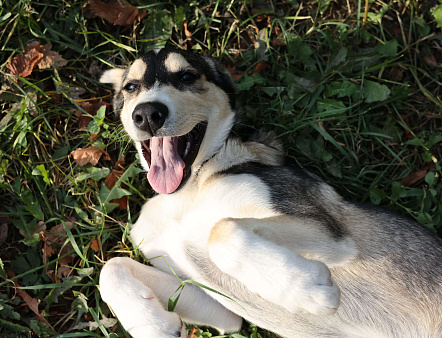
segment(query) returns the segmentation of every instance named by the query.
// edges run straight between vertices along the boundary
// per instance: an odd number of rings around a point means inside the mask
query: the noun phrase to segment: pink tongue
[[[151,164],[148,173],[148,180],[152,188],[157,192],[161,194],[166,194],[171,193],[177,189],[181,182],[183,177],[183,172],[185,165],[183,161],[177,153],[176,146],[177,138],[173,137],[166,137],[162,138],[154,137],[150,140],[151,158]]]

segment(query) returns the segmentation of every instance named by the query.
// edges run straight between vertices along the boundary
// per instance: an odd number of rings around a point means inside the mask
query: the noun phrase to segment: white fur
[[[159,195],[149,200],[144,206],[137,222],[132,226],[131,235],[134,245],[142,251],[147,259],[162,256],[151,261],[156,269],[125,259],[113,259],[106,264],[100,278],[101,293],[104,300],[109,303],[126,329],[134,336],[140,336],[167,337],[182,329],[178,316],[165,310],[167,300],[180,284],[174,273],[184,276],[213,288],[218,287],[202,274],[188,258],[186,251],[190,233],[192,242],[199,243],[199,249],[208,260],[209,255],[222,271],[239,279],[249,290],[274,303],[283,305],[291,312],[329,313],[335,311],[339,301],[339,291],[335,285],[330,285],[330,272],[322,263],[306,260],[294,252],[262,239],[245,229],[237,228],[229,241],[208,247],[209,236],[214,225],[228,218],[252,218],[257,220],[279,216],[271,209],[268,189],[260,180],[250,175],[227,176],[217,179],[211,178],[218,172],[243,162],[260,159],[239,142],[231,140],[223,144],[234,122],[234,114],[229,108],[226,94],[213,84],[206,82],[207,93],[198,98],[196,94],[189,103],[188,93],[183,93],[167,86],[155,86],[125,103],[121,116],[123,124],[130,137],[134,140],[143,166],[148,170],[148,166],[141,152],[141,142],[150,136],[136,128],[132,120],[132,112],[139,103],[156,101],[165,104],[169,110],[169,116],[161,130],[162,136],[187,134],[198,121],[207,121],[206,135],[191,169],[193,174],[185,186],[171,195]],[[240,318],[212,299],[216,299],[228,308],[233,304],[225,297],[214,293],[186,287],[178,303],[177,313],[186,321],[214,326],[223,333],[240,329]],[[200,305],[194,312],[187,305],[190,298]],[[115,81],[114,73],[102,76],[110,82]],[[179,58],[174,58],[173,68],[179,68]],[[258,259],[262,264],[247,266]],[[257,250],[249,247],[257,244],[261,247]],[[212,159],[201,167],[208,158]]]
[[[271,302],[282,306],[291,312],[296,313],[306,312],[318,315],[330,314],[335,312],[339,306],[340,292],[336,284],[332,282],[329,269],[321,262],[307,260],[293,251],[265,240],[238,225],[242,220],[227,219],[217,223],[216,228],[221,228],[220,232],[229,230],[229,236],[226,241],[209,243],[209,254],[211,259],[220,269],[239,280],[252,291]],[[226,252],[226,247],[232,248]]]
[[[403,278],[397,252],[391,255],[383,246],[389,246],[390,251],[406,252],[399,242],[392,245],[386,229],[395,224],[398,238],[412,238],[403,236],[406,223],[402,219],[391,220],[343,201],[328,185],[317,183],[312,194],[319,204],[312,203],[289,215],[275,211],[269,187],[255,176],[248,174],[224,175],[223,171],[246,162],[257,162],[269,165],[279,165],[278,152],[273,144],[268,146],[254,142],[246,143],[227,137],[235,118],[225,92],[212,83],[205,81],[203,92],[180,91],[169,86],[155,86],[135,97],[126,94],[121,117],[126,130],[134,141],[144,168],[149,170],[142,154],[141,142],[152,136],[136,129],[132,121],[132,110],[141,102],[158,101],[168,106],[169,115],[158,136],[178,136],[188,133],[198,123],[207,121],[207,132],[192,167],[190,179],[175,193],[152,197],[143,207],[137,222],[131,228],[132,240],[154,267],[141,264],[127,258],[114,258],[106,263],[100,276],[100,293],[133,337],[185,337],[185,329],[181,321],[215,327],[222,333],[240,330],[242,317],[286,337],[432,337],[442,330],[440,289],[415,276],[409,276],[415,285],[419,281],[426,291],[422,292]],[[179,279],[196,281],[225,295],[186,283],[174,313],[166,311],[168,299],[181,284]],[[333,230],[324,226],[321,213],[337,220],[345,232],[342,238],[333,238]],[[111,70],[103,75],[102,81],[112,83],[117,90],[121,89],[122,70]],[[175,70],[188,64],[181,57],[171,58],[169,66]],[[418,251],[414,240],[407,239],[407,244],[415,245],[412,252]],[[213,61],[207,60],[211,69],[217,71]],[[334,281],[341,287],[342,301],[340,305],[340,291]],[[427,295],[435,293],[436,301]],[[320,213],[311,217],[312,210]]]

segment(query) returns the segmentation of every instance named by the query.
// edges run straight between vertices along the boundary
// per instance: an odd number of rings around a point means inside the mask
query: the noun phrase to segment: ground
[[[288,163],[295,162],[319,175],[348,199],[380,205],[407,215],[438,234],[442,234],[442,191],[440,162],[442,158],[442,5],[437,1],[398,0],[382,1],[329,0],[317,1],[200,1],[150,2],[145,0],[123,1],[6,1],[0,0],[0,107],[0,188],[0,335],[80,337],[85,336],[128,336],[99,297],[98,280],[100,267],[113,256],[128,256],[141,261],[149,257],[141,257],[128,238],[127,226],[136,219],[141,206],[152,194],[138,163],[135,149],[131,147],[112,106],[112,88],[99,84],[98,79],[104,69],[126,66],[144,51],[168,45],[218,57],[231,73],[237,84],[237,98],[240,116],[237,132],[245,136],[260,128],[274,130],[285,146]],[[247,322],[241,332],[230,337],[275,337]],[[204,328],[189,334],[198,337],[215,337],[217,333]]]

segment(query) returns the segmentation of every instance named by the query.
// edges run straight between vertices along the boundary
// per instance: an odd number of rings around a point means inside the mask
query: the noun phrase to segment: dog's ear
[[[111,69],[104,72],[100,78],[100,83],[109,83],[113,84],[114,91],[113,104],[114,112],[118,114],[123,107],[123,97],[121,92],[122,88],[123,79],[126,69],[116,68],[115,69]]]
[[[123,79],[124,74],[126,70],[124,69],[119,68],[115,68],[105,71],[101,76],[99,81],[102,83],[109,83],[113,84],[114,89],[115,93],[117,93],[121,90]]]

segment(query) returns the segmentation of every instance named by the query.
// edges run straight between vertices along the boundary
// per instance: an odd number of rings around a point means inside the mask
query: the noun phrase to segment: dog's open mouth
[[[199,123],[187,134],[181,136],[171,137],[154,137],[148,140],[142,142],[142,152],[144,157],[149,165],[148,180],[152,188],[157,192],[163,194],[168,194],[173,192],[185,183],[190,175],[191,167],[197,155],[206,131],[207,123]]]

